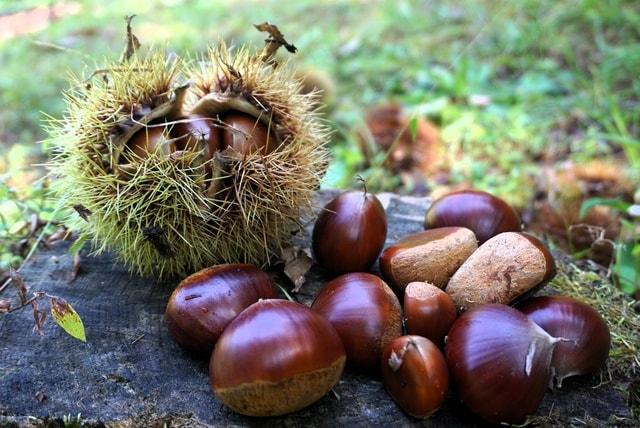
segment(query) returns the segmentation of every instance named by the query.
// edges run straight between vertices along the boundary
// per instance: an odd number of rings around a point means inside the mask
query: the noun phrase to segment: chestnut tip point
[[[408,414],[417,418],[426,418],[439,409],[445,400],[449,385],[449,375],[446,360],[437,346],[427,339],[419,336],[409,335],[396,338],[384,347],[382,358],[382,370],[383,382],[387,391],[398,405]]]

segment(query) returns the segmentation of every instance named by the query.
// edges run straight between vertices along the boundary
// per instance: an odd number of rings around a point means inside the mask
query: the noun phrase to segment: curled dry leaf
[[[11,309],[11,301],[6,299],[0,299],[0,313],[6,313],[10,311]]]
[[[128,61],[135,52],[140,46],[140,43],[138,39],[132,31],[131,24],[132,19],[137,15],[130,15],[125,17],[126,25],[126,37],[125,48],[121,56],[120,63]]]
[[[84,206],[80,204],[77,204],[73,205],[73,208],[83,220],[88,221],[88,217],[91,215],[91,211]]]
[[[29,229],[28,236],[31,237],[35,235],[40,228],[46,224],[46,223],[41,220],[37,214],[32,214],[30,218]]]
[[[73,337],[81,341],[86,342],[85,329],[82,320],[78,314],[67,301],[59,297],[51,297],[51,314],[58,325],[66,332]]]
[[[267,22],[260,24],[254,24],[255,28],[262,32],[266,32],[270,35],[265,41],[265,46],[263,56],[262,58],[264,62],[269,62],[278,49],[283,45],[287,51],[294,54],[298,49],[292,44],[288,43],[276,25],[270,24]]]
[[[39,309],[38,301],[34,299],[31,303],[34,320],[35,323],[33,328],[33,332],[38,334],[43,335],[44,322],[46,318],[46,311]]]
[[[60,241],[63,241],[70,238],[72,234],[73,233],[64,226],[62,226],[57,230],[50,235],[46,241],[46,246],[50,246]]]
[[[285,264],[284,269],[285,274],[294,284],[293,293],[298,293],[305,282],[305,276],[311,267],[313,263],[312,259],[310,255],[310,250],[307,248],[304,249],[296,246],[290,246],[282,250],[282,258]]]
[[[18,295],[22,304],[25,304],[27,301],[27,288],[25,283],[19,271],[12,268],[9,269],[10,277],[16,287],[18,291]]]
[[[77,277],[81,267],[81,260],[80,255],[79,253],[75,253],[73,257],[72,268],[68,275],[68,283],[74,282]]]

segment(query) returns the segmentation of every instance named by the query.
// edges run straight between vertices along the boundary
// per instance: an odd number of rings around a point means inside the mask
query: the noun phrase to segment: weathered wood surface
[[[163,284],[131,275],[110,256],[83,257],[81,274],[75,282],[68,284],[66,278],[71,266],[71,260],[67,253],[68,244],[38,253],[23,271],[24,278],[32,290],[42,290],[64,297],[78,310],[86,326],[87,343],[83,344],[69,337],[49,320],[42,337],[30,332],[33,321],[30,310],[0,316],[0,425],[15,422],[28,423],[28,416],[53,419],[80,414],[83,420],[98,423],[144,426],[160,423],[172,425],[257,426],[463,426],[467,427],[480,426],[480,422],[461,407],[452,396],[437,414],[422,422],[404,415],[388,396],[379,380],[348,370],[335,388],[337,395],[329,394],[313,405],[297,413],[280,418],[252,419],[233,413],[220,404],[210,391],[206,362],[194,358],[181,350],[170,338],[162,320],[165,305],[175,282]],[[538,413],[563,426],[585,422],[592,427],[613,424],[630,416],[624,394],[612,384],[599,385],[597,376],[567,381],[562,391],[548,393]],[[422,219],[429,200],[382,195],[389,219],[388,244],[406,234],[422,229]],[[327,279],[321,268],[314,266],[308,274],[306,283],[296,298],[308,305]],[[301,245],[309,245],[310,224],[306,235],[298,238]],[[317,203],[320,207],[332,194],[319,194]]]

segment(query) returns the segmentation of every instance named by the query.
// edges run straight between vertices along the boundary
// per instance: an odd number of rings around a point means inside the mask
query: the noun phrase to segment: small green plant
[[[9,268],[18,268],[35,243],[39,243],[44,236],[50,237],[58,228],[63,215],[60,210],[56,210],[54,201],[51,196],[47,181],[38,182],[19,191],[9,183],[9,174],[0,175],[0,272],[7,272]]]

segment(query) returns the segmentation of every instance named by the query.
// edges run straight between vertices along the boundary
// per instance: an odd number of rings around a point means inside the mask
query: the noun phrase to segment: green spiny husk
[[[315,94],[299,94],[300,83],[293,78],[293,70],[285,63],[276,68],[263,64],[259,55],[242,48],[233,54],[224,44],[209,51],[209,57],[195,65],[165,60],[164,52],[152,51],[144,56],[134,55],[129,62],[109,64],[105,80],[93,79],[89,87],[82,78],[75,78],[73,88],[66,96],[68,107],[67,116],[51,126],[57,150],[50,167],[56,178],[56,187],[66,206],[83,206],[91,213],[85,220],[74,214],[68,219],[72,228],[91,238],[96,252],[111,250],[136,273],[162,278],[187,275],[208,265],[226,262],[244,262],[263,265],[279,257],[282,247],[299,224],[299,219],[310,207],[312,197],[327,167],[327,152],[324,147],[328,133],[312,107]],[[280,146],[269,154],[253,153],[241,156],[227,150],[215,154],[208,165],[214,173],[207,177],[201,151],[175,152],[168,156],[155,151],[143,159],[123,149],[131,135],[159,116],[169,123],[191,111],[206,94],[210,98],[217,95],[241,104],[254,106],[260,117],[279,136]],[[195,84],[188,89],[184,84],[185,76],[194,78]]]

